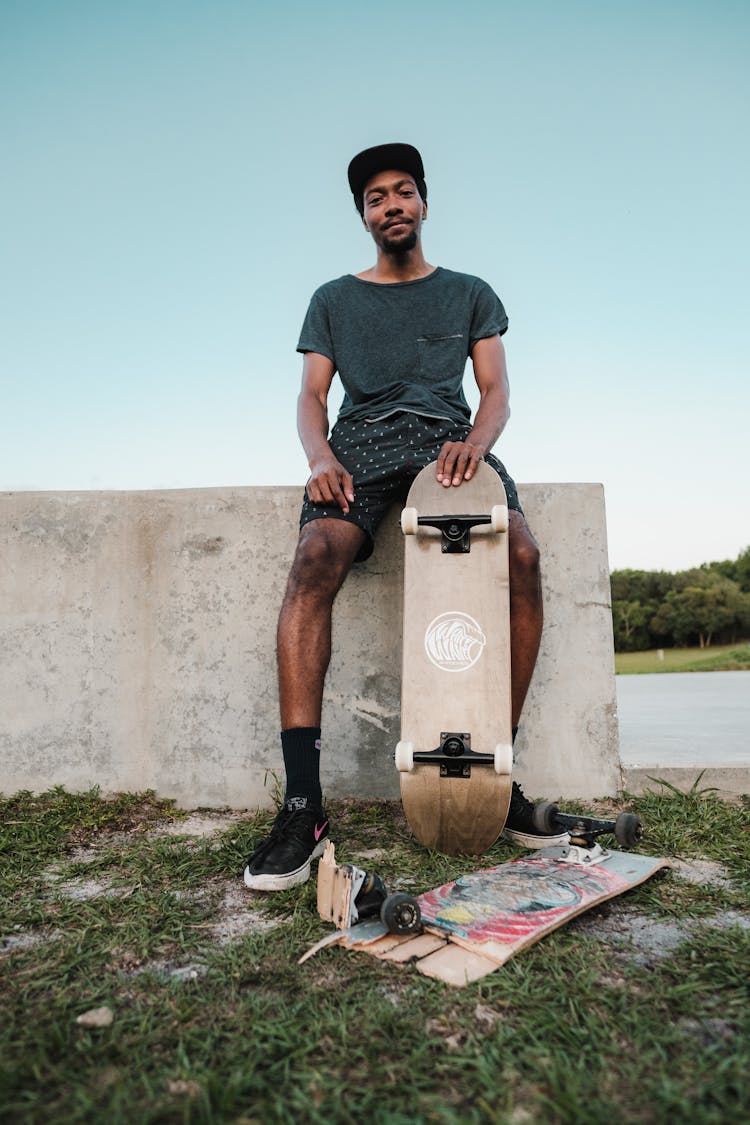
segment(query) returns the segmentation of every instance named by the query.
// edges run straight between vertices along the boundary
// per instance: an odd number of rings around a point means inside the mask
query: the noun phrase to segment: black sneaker
[[[512,785],[511,801],[505,827],[502,834],[507,840],[519,846],[531,849],[538,849],[555,845],[566,845],[569,840],[567,832],[551,834],[544,834],[535,827],[533,820],[534,804],[525,797],[520,786],[514,781]]]
[[[329,830],[329,823],[322,807],[310,804],[306,798],[292,798],[285,803],[276,817],[269,836],[250,857],[244,872],[244,882],[250,889],[270,891],[283,890],[306,881],[310,875],[312,859],[321,856]]]

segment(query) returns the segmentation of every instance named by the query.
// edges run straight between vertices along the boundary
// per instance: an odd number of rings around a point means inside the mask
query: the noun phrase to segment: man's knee
[[[537,581],[540,573],[540,550],[523,517],[520,513],[512,512],[511,517],[509,541],[509,563],[511,575],[520,578],[524,577]]]
[[[534,575],[539,573],[540,569],[540,553],[538,545],[533,541],[528,542],[524,542],[517,544],[511,555],[513,568],[523,573]]]
[[[323,598],[334,596],[345,579],[359,548],[363,535],[359,528],[341,521],[317,520],[302,528],[289,576],[287,594],[313,593]]]

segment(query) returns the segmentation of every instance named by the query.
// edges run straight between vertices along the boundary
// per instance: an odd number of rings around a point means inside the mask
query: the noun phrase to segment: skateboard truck
[[[471,750],[471,734],[467,731],[442,730],[440,738],[440,745],[433,750],[414,750],[414,742],[400,741],[396,748],[396,767],[400,773],[410,773],[416,765],[433,765],[440,766],[440,777],[471,777],[471,766],[492,766],[498,774],[509,774],[513,767],[513,747],[498,742],[493,754],[483,754],[478,750]]]
[[[347,929],[368,918],[379,918],[389,932],[399,935],[421,933],[421,911],[416,899],[404,893],[389,894],[381,875],[365,871],[351,864],[336,864],[335,851],[332,841],[327,841],[318,869],[317,903],[319,916],[325,921],[333,922],[339,930]]]
[[[508,510],[506,506],[496,504],[489,514],[457,514],[420,516],[416,508],[404,508],[401,517],[401,526],[404,534],[415,534],[419,526],[433,527],[441,532],[443,553],[468,553],[471,549],[471,528],[481,525],[490,525],[493,531],[502,532],[508,530]]]
[[[414,763],[432,763],[439,764],[441,777],[471,777],[471,765],[494,765],[494,755],[471,751],[471,733],[441,732],[440,745],[432,751],[416,751],[413,756]]]
[[[571,846],[587,849],[594,849],[597,836],[605,834],[612,834],[620,846],[627,849],[636,846],[643,837],[643,826],[639,817],[632,813],[621,813],[616,820],[586,817],[582,815],[562,813],[553,802],[542,801],[535,806],[533,817],[534,826],[541,832],[552,834],[557,831],[565,831],[569,834]]]
[[[492,767],[498,774],[510,774],[512,767],[512,747],[504,744],[498,744],[492,753],[473,751],[471,747],[471,732],[441,732],[439,746],[432,751],[415,751],[411,742],[402,741],[397,744],[395,759],[399,772],[409,772],[418,764],[439,765],[441,778],[470,778],[472,766]]]

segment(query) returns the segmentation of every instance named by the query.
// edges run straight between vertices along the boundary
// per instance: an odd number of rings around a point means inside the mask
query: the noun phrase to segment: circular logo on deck
[[[486,638],[478,623],[466,613],[451,611],[440,615],[431,622],[426,631],[424,644],[427,656],[434,665],[444,671],[455,672],[467,671],[481,658],[486,642]]]

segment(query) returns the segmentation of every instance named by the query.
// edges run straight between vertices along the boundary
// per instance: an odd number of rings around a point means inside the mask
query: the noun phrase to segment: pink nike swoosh
[[[314,832],[314,837],[316,842],[318,842],[323,834],[328,824],[327,820],[320,826],[315,825]]]

